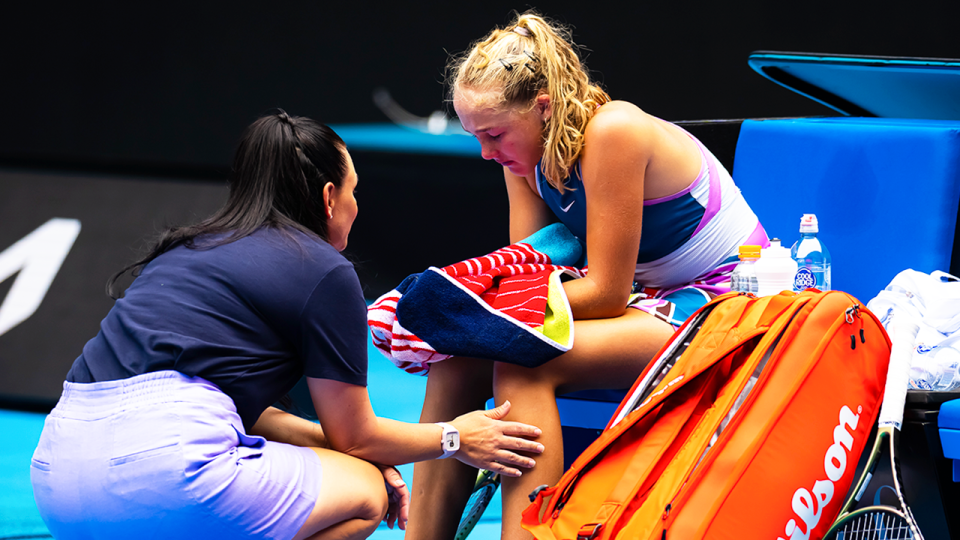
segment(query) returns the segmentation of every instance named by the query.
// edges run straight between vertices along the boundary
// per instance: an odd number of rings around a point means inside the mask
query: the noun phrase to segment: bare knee
[[[342,520],[338,523],[338,527],[344,527],[335,536],[339,537],[342,532],[345,538],[366,538],[373,535],[388,511],[388,497],[382,475],[375,466],[363,461],[360,466],[353,469],[353,477],[348,485],[351,492],[349,495],[355,502],[349,512],[350,516],[341,516]],[[327,538],[330,529],[320,531],[309,538]]]
[[[373,465],[365,462],[361,467],[362,472],[361,477],[357,479],[357,489],[362,490],[362,498],[364,502],[357,509],[356,518],[372,521],[374,529],[382,521],[388,511],[389,501],[383,477],[379,469]]]
[[[338,538],[365,538],[372,534],[387,513],[389,503],[383,477],[378,468],[368,462],[330,450],[314,448],[321,461],[323,473],[319,493],[312,512],[295,537],[299,539],[308,538],[326,538],[329,532]]]

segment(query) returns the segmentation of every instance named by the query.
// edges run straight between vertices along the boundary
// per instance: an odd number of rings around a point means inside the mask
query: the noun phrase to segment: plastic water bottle
[[[754,266],[758,283],[757,296],[765,296],[777,294],[785,290],[792,291],[793,282],[797,271],[797,264],[790,256],[790,250],[782,246],[779,239],[774,238],[770,242],[770,247],[761,250],[761,256]]]
[[[739,257],[740,261],[731,274],[731,290],[737,292],[747,292],[756,294],[758,291],[758,283],[755,268],[755,263],[759,260],[761,248],[759,245],[744,245],[739,247]]]
[[[831,290],[831,257],[825,245],[817,238],[818,228],[818,222],[815,214],[804,214],[801,219],[799,232],[801,237],[791,248],[790,256],[797,264],[798,268],[794,279],[793,290],[799,292],[811,287],[824,291]]]

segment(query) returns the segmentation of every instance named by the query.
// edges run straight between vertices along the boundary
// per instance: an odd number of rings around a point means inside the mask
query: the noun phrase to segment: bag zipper
[[[861,343],[865,345],[865,338],[863,324],[863,320],[861,312],[861,307],[859,303],[855,303],[845,311],[845,322],[852,325],[857,320],[859,320],[859,338]],[[857,340],[855,334],[850,334],[851,349],[855,349]]]

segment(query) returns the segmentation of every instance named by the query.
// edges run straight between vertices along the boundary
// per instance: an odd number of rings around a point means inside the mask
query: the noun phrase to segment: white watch
[[[444,459],[452,456],[460,449],[460,435],[458,429],[449,424],[443,422],[435,424],[442,428],[441,446],[444,453],[437,459]]]

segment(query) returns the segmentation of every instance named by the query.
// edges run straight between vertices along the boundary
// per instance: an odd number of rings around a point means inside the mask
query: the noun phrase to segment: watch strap
[[[442,428],[441,445],[443,453],[438,459],[444,459],[453,456],[460,449],[459,431],[453,426],[447,423],[439,422],[435,424]]]

